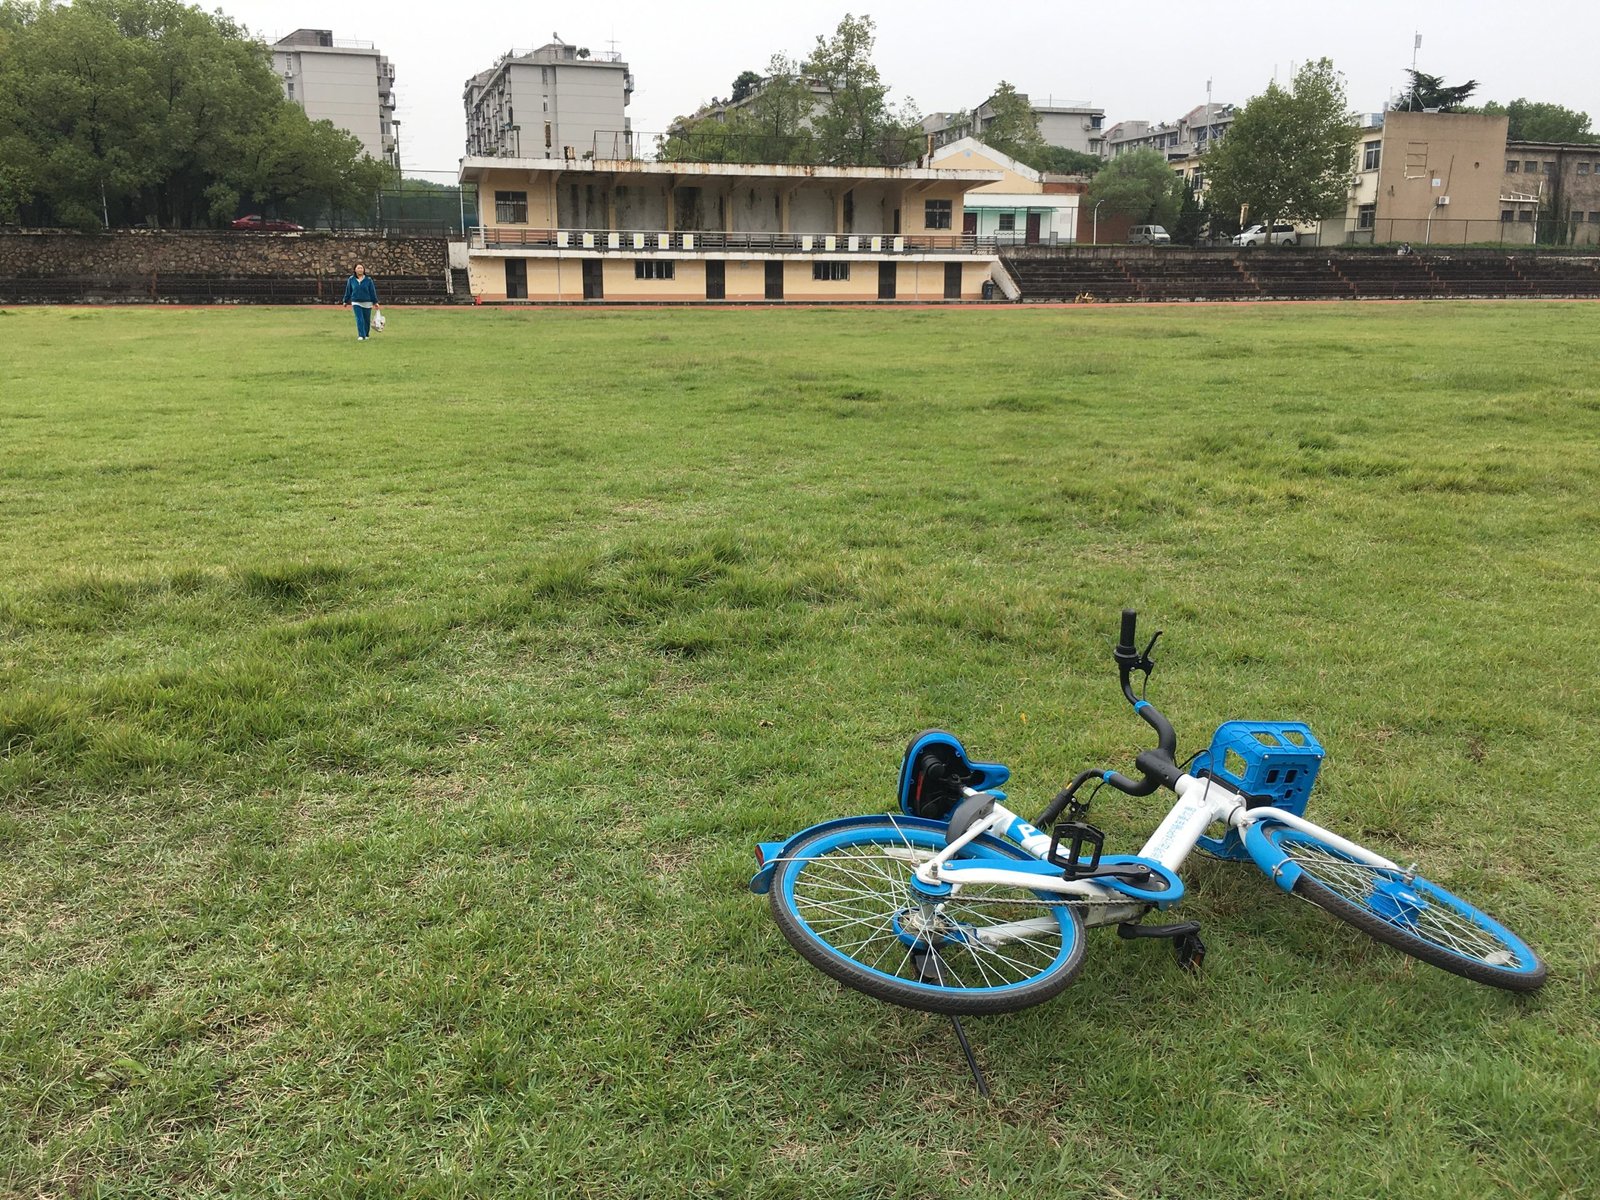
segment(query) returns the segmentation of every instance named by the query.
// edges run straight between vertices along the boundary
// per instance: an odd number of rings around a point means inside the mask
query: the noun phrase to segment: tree
[[[876,30],[871,16],[856,18],[847,12],[830,38],[819,36],[811,54],[801,68],[801,74],[814,79],[825,88],[830,96],[813,121],[820,161],[835,165],[898,165],[916,156],[921,134],[914,111],[907,109],[897,112],[889,108],[888,90],[871,58]]]
[[[1309,221],[1332,215],[1345,207],[1358,129],[1351,116],[1341,75],[1326,58],[1302,65],[1287,92],[1273,82],[1238,113],[1227,134],[1208,149],[1202,160],[1208,183],[1211,210],[1229,212],[1248,206],[1252,221]]]
[[[1044,172],[1074,175],[1093,176],[1106,165],[1107,160],[1095,155],[1063,147],[1047,145],[1025,160],[1029,166]]]
[[[1394,107],[1404,110],[1434,110],[1442,112],[1453,112],[1459,110],[1478,85],[1476,80],[1469,80],[1465,85],[1447,86],[1441,77],[1420,72],[1409,68],[1406,73],[1410,76],[1410,87]]]
[[[722,109],[719,114],[679,119],[658,147],[658,157],[664,161],[815,163],[816,157],[815,140],[809,128],[817,104],[810,82],[799,74],[796,65],[782,53],[771,57],[767,76],[755,76],[756,82],[742,105]]]
[[[283,193],[286,176],[338,177],[340,191],[377,177],[356,141],[330,128],[308,134],[287,113],[301,111],[285,99],[266,48],[228,18],[171,0],[77,0],[71,5],[0,0],[0,212],[11,218],[97,229],[103,223],[151,222],[184,227],[222,222],[234,216],[243,197]],[[262,176],[259,164],[271,160],[277,175]],[[262,138],[277,135],[287,140],[267,148]]]
[[[1089,205],[1103,204],[1108,211],[1131,217],[1135,223],[1173,225],[1180,206],[1174,188],[1174,175],[1164,155],[1152,149],[1143,149],[1121,155],[1109,161],[1095,176],[1088,188],[1087,197]]]
[[[1205,222],[1205,212],[1199,203],[1191,181],[1178,178],[1176,182],[1179,207],[1171,235],[1175,244],[1193,245],[1198,241]]]
[[[985,106],[989,111],[988,123],[980,135],[984,143],[1022,162],[1032,164],[1032,160],[1043,152],[1047,145],[1039,129],[1039,119],[1029,102],[1009,82],[1002,80]]]
[[[750,140],[748,155],[743,161],[758,162],[806,163],[815,161],[814,140],[809,130],[816,107],[816,99],[809,81],[801,76],[795,63],[782,54],[776,54],[769,60],[768,73],[748,104],[740,112],[739,133]]]
[[[1508,141],[1518,141],[1589,143],[1600,142],[1600,136],[1590,130],[1590,118],[1587,113],[1566,108],[1557,104],[1519,98],[1506,105],[1490,102],[1473,111],[1487,115],[1504,115],[1508,117]]]
[[[751,70],[745,70],[732,82],[729,103],[736,104],[748,97],[758,89],[763,82],[763,78],[758,72]]]

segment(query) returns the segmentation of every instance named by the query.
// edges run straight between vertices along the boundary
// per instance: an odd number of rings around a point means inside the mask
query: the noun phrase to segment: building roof
[[[921,167],[822,166],[800,165],[676,162],[653,162],[633,160],[525,158],[469,156],[461,160],[459,175],[462,182],[480,179],[489,171],[512,171],[678,177],[741,177],[753,179],[813,179],[962,182],[974,185],[1001,181],[1005,176],[1002,171],[970,169],[962,170]]]
[[[948,143],[936,149],[928,159],[930,166],[960,155],[977,154],[1030,181],[1042,184],[1043,180],[1041,173],[972,136],[966,136]]]

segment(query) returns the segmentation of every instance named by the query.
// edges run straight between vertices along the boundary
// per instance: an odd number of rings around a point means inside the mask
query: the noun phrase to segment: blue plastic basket
[[[1204,773],[1228,783],[1251,798],[1250,806],[1269,805],[1303,816],[1325,752],[1307,724],[1292,722],[1229,721],[1216,729],[1210,747],[1197,756],[1189,771],[1196,776]],[[1217,857],[1243,861],[1249,857],[1236,832],[1231,829],[1221,840],[1202,836],[1198,846]]]

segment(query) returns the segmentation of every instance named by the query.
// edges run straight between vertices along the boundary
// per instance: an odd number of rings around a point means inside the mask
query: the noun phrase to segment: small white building
[[[999,181],[985,184],[965,193],[962,233],[993,241],[995,245],[1065,245],[1075,242],[1080,198],[1079,194],[1047,192],[1043,174],[969,136],[935,149],[927,165],[942,169],[999,170],[1003,176]]]

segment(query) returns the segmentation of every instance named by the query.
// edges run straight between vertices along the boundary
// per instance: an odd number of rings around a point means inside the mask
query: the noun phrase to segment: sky
[[[1588,113],[1600,128],[1600,5],[1591,0],[1529,0],[1521,6],[1475,0],[1304,5],[1242,0],[1208,6],[1203,0],[1146,0],[1130,7],[1016,0],[1009,8],[934,0],[857,0],[848,7],[836,2],[662,4],[633,2],[531,5],[503,0],[464,0],[450,7],[421,0],[203,0],[270,41],[300,27],[331,29],[335,37],[371,41],[394,64],[403,171],[443,181],[452,177],[464,149],[463,83],[509,49],[537,48],[557,34],[568,43],[621,53],[636,79],[628,115],[639,134],[657,132],[713,95],[726,96],[742,70],[762,70],[774,52],[800,58],[848,12],[871,15],[877,24],[876,61],[893,103],[913,102],[921,114],[975,107],[1004,79],[1038,103],[1089,103],[1105,110],[1107,126],[1121,120],[1175,120],[1206,100],[1242,104],[1310,58],[1328,57],[1345,76],[1352,110],[1375,113],[1405,84],[1417,34],[1416,66],[1450,84],[1479,80],[1473,101],[1527,99],[1557,103]]]

